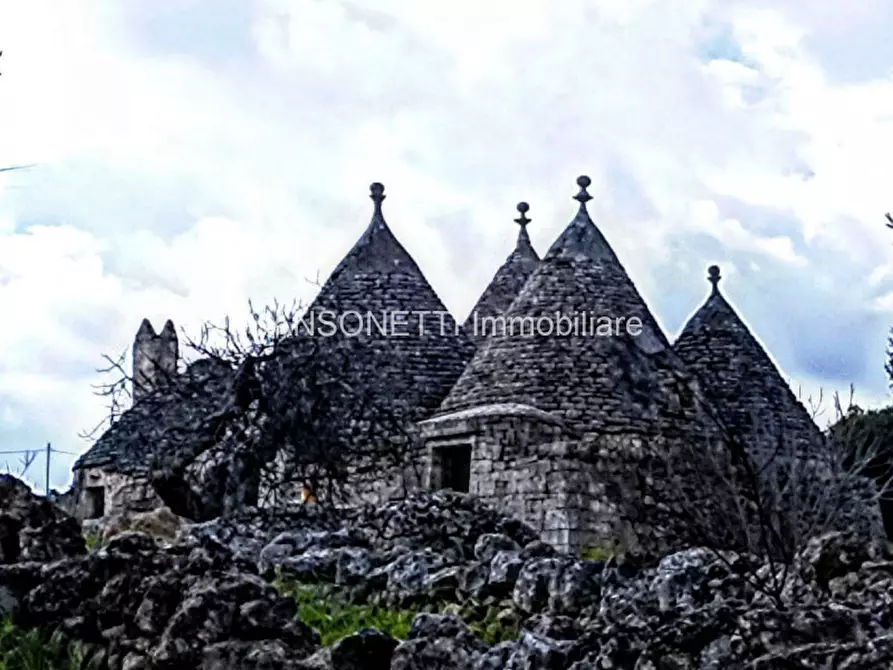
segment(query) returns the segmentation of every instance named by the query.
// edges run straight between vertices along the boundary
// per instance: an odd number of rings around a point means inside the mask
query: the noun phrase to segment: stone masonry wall
[[[144,319],[136,335],[133,347],[133,397],[134,403],[176,375],[179,355],[179,347],[177,335],[172,321],[168,320],[159,334],[155,333],[150,322]]]
[[[403,498],[406,494],[423,489],[424,470],[426,463],[418,450],[407,448],[405,461],[401,463],[391,463],[392,457],[373,462],[371,456],[347,465],[346,473],[332,490],[317,490],[318,496],[327,500],[331,497],[336,504],[362,504],[381,505],[391,500]],[[266,507],[293,504],[299,502],[304,481],[313,479],[314,468],[308,465],[299,476],[291,466],[287,465],[285,457],[281,451],[262,477],[259,494],[259,506]],[[317,480],[324,489],[331,478],[324,472],[320,472]]]
[[[502,512],[519,518],[540,532],[541,538],[567,553],[590,547],[654,555],[685,546],[692,540],[684,525],[689,511],[696,510],[706,528],[721,522],[723,510],[710,506],[714,488],[695,470],[697,458],[684,433],[636,431],[632,428],[575,436],[561,422],[548,414],[523,405],[500,405],[459,412],[421,423],[421,433],[429,465],[426,487],[437,489],[437,450],[462,445],[471,445],[471,473],[468,491]],[[655,454],[667,454],[667,458],[654,459]]]
[[[592,508],[599,506],[593,499],[586,469],[572,459],[565,458],[560,441],[569,435],[563,422],[546,413],[524,405],[497,405],[460,412],[420,423],[424,457],[427,464],[423,486],[429,489],[440,489],[439,454],[441,450],[466,446],[471,448],[469,492],[500,511],[516,517],[535,528],[544,540],[564,551],[575,551],[592,533],[588,523]]]
[[[97,504],[101,506],[102,517],[107,517],[124,511],[133,512],[147,511],[163,506],[163,502],[158,497],[149,483],[144,478],[103,471],[101,468],[88,468],[77,471],[76,489],[78,494],[74,509],[74,516],[80,520],[96,518]],[[97,501],[96,497],[101,497],[101,502]]]

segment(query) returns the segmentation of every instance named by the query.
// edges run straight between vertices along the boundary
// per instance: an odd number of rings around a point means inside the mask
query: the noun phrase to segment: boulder
[[[0,563],[7,564],[23,561],[47,562],[86,553],[86,545],[78,522],[44,497],[35,495],[25,483],[9,474],[1,474],[0,479]]]
[[[275,667],[275,658],[304,658],[319,648],[319,635],[297,620],[294,600],[283,596],[257,575],[236,569],[231,553],[223,546],[209,542],[200,546],[163,548],[149,535],[127,531],[111,539],[107,545],[85,556],[63,560],[41,567],[39,579],[24,597],[14,620],[23,627],[61,630],[68,637],[103,647],[112,667],[123,667],[124,660],[133,667],[161,668],[216,667]],[[0,586],[9,587],[9,575],[0,574]]]
[[[172,541],[177,537],[186,520],[177,516],[167,507],[161,507],[156,509],[143,512],[129,512],[125,511],[112,516],[103,522],[101,528],[101,535],[103,542],[107,542],[114,537],[128,531],[141,532],[161,540]]]

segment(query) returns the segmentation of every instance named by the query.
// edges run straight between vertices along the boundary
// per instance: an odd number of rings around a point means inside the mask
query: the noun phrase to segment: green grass
[[[423,611],[432,610],[412,609],[396,610],[370,604],[349,603],[337,589],[317,584],[303,584],[279,578],[275,582],[280,592],[294,598],[298,607],[298,619],[319,632],[323,646],[329,646],[335,642],[364,628],[376,628],[399,640],[405,639],[415,616]],[[499,615],[500,609],[495,606],[471,604],[461,607],[455,604],[442,604],[434,610],[457,614],[467,623],[472,631],[486,643],[492,645],[503,641],[517,638],[519,630],[517,621],[508,621]]]
[[[626,553],[621,542],[615,541],[607,541],[600,544],[581,548],[579,555],[580,560],[589,560],[606,561],[612,558],[623,556]]]
[[[83,534],[87,551],[89,552],[102,546],[102,536],[100,531],[96,530],[86,531]]]
[[[502,642],[517,639],[520,631],[519,622],[502,620],[499,616],[499,610],[495,607],[488,607],[481,618],[462,617],[468,624],[470,629],[487,644],[492,646]]]
[[[85,654],[59,637],[36,630],[25,630],[18,628],[7,620],[0,627],[0,670],[90,670],[91,666],[87,661]]]
[[[294,598],[298,607],[298,618],[304,623],[317,630],[320,634],[323,646],[328,646],[348,635],[364,628],[376,628],[398,639],[405,639],[414,618],[417,612],[410,610],[391,610],[374,605],[364,605],[349,603],[336,592],[332,592],[318,585],[310,585],[278,580],[277,585],[281,592]]]

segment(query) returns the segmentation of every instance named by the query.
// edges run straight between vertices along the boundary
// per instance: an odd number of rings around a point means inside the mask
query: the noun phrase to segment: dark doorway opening
[[[86,517],[89,519],[97,519],[103,517],[105,513],[105,492],[104,487],[87,487],[85,491],[85,497]]]
[[[15,563],[19,560],[21,549],[19,535],[20,527],[20,523],[14,521],[10,518],[5,516],[0,519],[0,560],[4,564],[11,564]]]
[[[470,484],[471,445],[466,445],[443,448],[440,452],[441,486],[458,492],[469,492]]]

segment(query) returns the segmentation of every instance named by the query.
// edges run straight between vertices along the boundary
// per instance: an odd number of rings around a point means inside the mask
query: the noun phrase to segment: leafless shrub
[[[381,380],[402,364],[397,355],[362,338],[309,336],[300,318],[302,305],[274,303],[259,310],[249,303],[249,324],[237,329],[227,317],[222,324],[204,323],[197,338],[181,338],[193,360],[175,375],[158,380],[159,388],[139,400],[129,411],[121,413],[132,378],[124,368],[123,359],[106,359],[115,379],[96,388],[108,400],[109,414],[107,422],[116,427],[117,437],[133,449],[151,449],[145,473],[164,502],[181,516],[204,520],[249,505],[294,500],[302,485],[310,485],[321,505],[353,498],[357,481],[398,479],[394,474],[410,467],[408,426],[413,412],[381,391]]]
[[[24,478],[27,474],[30,468],[36,460],[41,452],[38,450],[23,450],[21,454],[18,465],[15,468],[10,465],[9,461],[4,461],[4,468],[7,473],[13,473],[19,478]]]
[[[93,385],[94,394],[107,399],[107,406],[108,414],[99,422],[90,429],[79,432],[79,437],[86,440],[93,440],[117,422],[121,415],[130,406],[132,399],[131,391],[132,379],[125,369],[127,357],[126,351],[114,359],[107,355],[102,355],[107,365],[96,370],[97,374],[114,376],[112,381]]]

